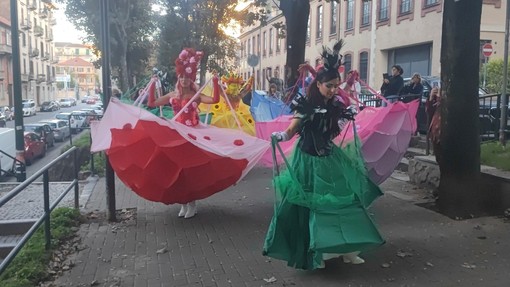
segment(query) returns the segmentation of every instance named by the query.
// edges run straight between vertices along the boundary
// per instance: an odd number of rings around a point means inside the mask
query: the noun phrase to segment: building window
[[[83,68],[77,68],[77,72],[83,72],[84,71]]]
[[[261,52],[260,54],[261,48],[261,41],[260,37],[261,38],[260,34],[258,35],[257,36],[257,55],[260,56]]]
[[[361,52],[360,54],[359,67],[360,71],[359,72],[360,79],[365,82],[367,82],[368,76],[368,52]]]
[[[350,54],[345,54],[344,57],[344,70],[346,73],[350,71],[352,68],[352,55]]]
[[[368,2],[363,2],[362,5],[363,9],[362,10],[362,17],[361,26],[366,26],[370,24],[370,2],[366,1]]]
[[[251,52],[252,54],[256,54],[256,43],[255,36],[253,36],[252,39],[252,45]]]
[[[411,12],[411,0],[401,0],[400,7],[400,14],[406,14]]]
[[[308,19],[306,39],[307,42],[310,42],[311,33],[310,22],[310,16]]]
[[[379,13],[379,21],[381,21],[388,20],[389,18],[388,11],[389,13],[389,5],[388,0],[380,0]]]
[[[266,56],[267,50],[267,33],[265,30],[263,33],[263,56]]]
[[[439,3],[439,0],[425,0],[425,6],[427,6],[434,5]]]
[[[354,19],[354,0],[348,0],[347,3],[347,8],[346,14],[347,12],[346,21],[346,30],[350,30],[353,29]]]
[[[281,51],[281,39],[279,35],[279,31],[277,28],[276,33],[276,51],[277,53]]]
[[[79,55],[79,49],[75,49],[75,55]]]
[[[336,34],[337,29],[338,13],[338,5],[336,2],[332,1],[331,6],[331,14],[330,31],[330,35]]]
[[[323,6],[321,5],[320,4],[317,8],[317,12],[316,35],[316,39],[320,39],[322,38],[323,28]]]
[[[269,33],[269,55],[272,55],[273,53],[273,47],[274,43],[273,45],[274,33],[273,28],[270,28]]]

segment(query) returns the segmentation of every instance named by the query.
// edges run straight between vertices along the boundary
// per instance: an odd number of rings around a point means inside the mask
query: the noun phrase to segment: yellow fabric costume
[[[245,82],[240,75],[234,73],[230,73],[225,76],[221,76],[221,81],[225,84],[224,97],[221,97],[219,103],[211,105],[207,104],[200,104],[199,109],[200,107],[201,112],[210,112],[211,121],[211,125],[223,128],[240,129],[236,120],[236,117],[242,130],[251,135],[255,136],[255,123],[252,117],[248,106],[242,102],[242,98],[251,88],[253,81],[253,77],[251,77]],[[201,92],[206,95],[212,94],[212,88],[207,87]],[[231,108],[225,98],[226,96],[232,107]]]

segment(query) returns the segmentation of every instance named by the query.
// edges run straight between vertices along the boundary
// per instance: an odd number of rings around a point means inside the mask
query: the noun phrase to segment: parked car
[[[90,106],[91,110],[92,108],[96,114],[102,116],[103,114],[103,109],[102,105],[96,105],[98,104]]]
[[[36,115],[36,105],[34,101],[32,100],[30,100],[22,103],[23,111],[23,116],[29,116]]]
[[[48,120],[40,121],[40,123],[44,123],[49,125],[52,128],[55,140],[56,141],[63,141],[67,138],[71,136],[71,131],[66,120],[52,119]]]
[[[3,106],[5,107],[0,107],[0,116],[2,116],[3,115],[6,121],[8,121],[13,120],[14,116],[14,114],[8,106]]]
[[[84,128],[89,127],[90,122],[91,118],[89,116],[87,112],[79,110],[75,110],[77,111],[72,111],[71,114],[75,115],[79,115],[82,119],[82,123],[81,127]]]
[[[47,112],[56,111],[61,108],[60,107],[55,101],[46,101],[42,103],[40,109],[41,112]]]
[[[90,125],[90,121],[97,120],[99,119],[98,114],[99,111],[96,110],[91,107],[92,108],[84,108],[79,111],[81,111],[85,112],[88,116],[89,122]],[[101,113],[102,115],[102,110]]]
[[[48,148],[54,146],[55,140],[53,130],[50,125],[49,125],[45,123],[32,123],[28,124],[24,124],[24,130],[33,132],[40,136],[46,144]]]
[[[59,100],[59,103],[61,107],[69,107],[73,106],[73,101],[71,99],[67,98],[64,98]]]
[[[26,165],[31,165],[35,159],[40,157],[44,157],[46,154],[47,147],[44,141],[40,136],[33,132],[24,132],[25,152],[25,161]]]
[[[77,132],[82,130],[84,119],[82,116],[76,114],[72,115],[74,114],[67,112],[63,112],[55,115],[55,118],[58,119],[67,121],[69,124],[70,129],[72,133],[77,133]]]

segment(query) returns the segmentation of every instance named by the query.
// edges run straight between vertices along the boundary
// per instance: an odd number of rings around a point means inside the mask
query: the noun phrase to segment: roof
[[[77,57],[64,61],[59,63],[58,62],[57,66],[64,66],[75,67],[80,66],[91,67],[95,66],[93,64],[81,58]]]
[[[63,42],[54,42],[55,48],[73,47],[80,48],[88,48],[90,47],[84,44],[79,43]]]
[[[7,26],[7,27],[11,27],[11,21],[8,19],[1,16],[0,17],[0,23]]]

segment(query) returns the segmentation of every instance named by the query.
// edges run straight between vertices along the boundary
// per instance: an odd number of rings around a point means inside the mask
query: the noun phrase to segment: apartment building
[[[19,26],[20,56],[20,62],[22,86],[22,99],[33,99],[39,104],[43,102],[54,98],[56,89],[55,76],[55,69],[54,65],[56,62],[53,56],[53,26],[57,24],[52,12],[57,8],[50,0],[17,0]],[[4,80],[8,77],[7,90],[7,95],[6,105],[13,106],[12,81],[12,60],[10,57],[5,72]],[[7,20],[11,25],[10,8],[10,0],[0,0],[0,16]],[[6,37],[10,38],[10,28],[6,33]],[[9,44],[6,39],[6,45],[12,48]],[[2,98],[0,94],[0,103]]]
[[[399,64],[404,68],[404,77],[408,77],[415,72],[425,75],[440,75],[440,53],[441,47],[443,0],[375,0],[366,2],[351,0],[329,3],[324,1],[310,0],[310,12],[308,24],[305,60],[314,65],[319,64],[322,45],[330,46],[339,39],[344,39],[346,44],[342,50],[345,72],[354,69],[359,71],[361,79],[377,90],[382,83],[382,74],[389,72],[392,65]],[[286,47],[285,40],[277,37],[279,31],[272,25],[276,23],[285,23],[285,19],[276,6],[268,1],[268,8],[271,12],[267,26],[242,27],[240,38],[240,73],[247,77],[255,72],[257,89],[268,89],[268,83],[262,77],[268,69],[284,71]],[[491,43],[494,48],[492,58],[502,58],[504,49],[504,30],[506,1],[496,0],[483,0],[480,45]],[[248,55],[255,54],[260,56],[259,64],[253,69],[247,63]],[[480,51],[481,64],[487,60]]]
[[[0,16],[0,106],[7,106],[11,107],[13,103],[9,101],[11,93],[10,92],[12,89],[12,73],[8,73],[11,71],[11,61],[12,53],[11,36],[10,32],[11,30],[10,21],[4,17]]]
[[[68,97],[71,81],[73,82],[73,97],[77,97],[77,99],[88,94],[94,94],[95,87],[99,86],[98,82],[98,78],[95,67],[91,62],[81,58],[82,57],[75,57],[59,63],[57,65],[57,77],[59,81],[68,82],[62,85],[62,89],[58,93],[58,98]]]
[[[98,59],[94,54],[91,46],[77,43],[63,42],[55,42],[55,55],[60,63],[61,62],[78,57],[88,62],[92,62]]]

